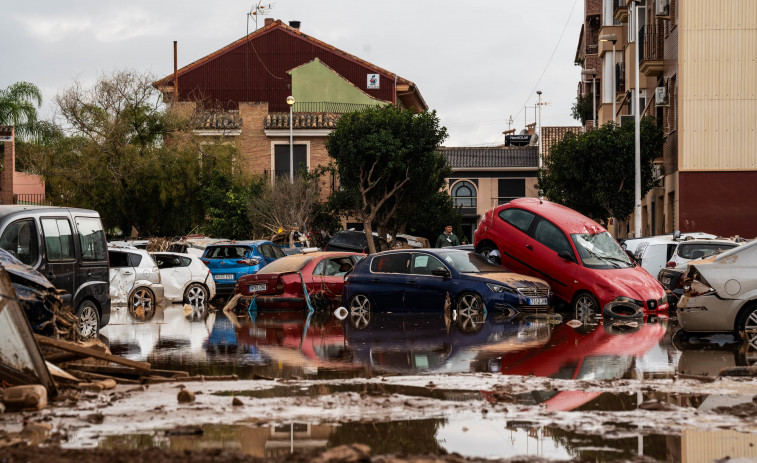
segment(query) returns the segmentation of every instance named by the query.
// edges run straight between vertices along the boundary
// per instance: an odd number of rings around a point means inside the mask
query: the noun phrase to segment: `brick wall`
[[[2,141],[4,151],[3,158],[3,169],[0,173],[0,204],[13,204],[13,182],[15,167],[15,144],[12,137],[11,141]],[[0,135],[14,137],[14,127],[10,126],[2,126],[0,129]]]
[[[240,153],[242,168],[247,172],[258,175],[271,168],[271,140],[266,136],[264,126],[264,121],[268,113],[268,103],[265,102],[261,103],[239,103],[239,113],[242,119],[242,129],[237,141],[237,147]]]

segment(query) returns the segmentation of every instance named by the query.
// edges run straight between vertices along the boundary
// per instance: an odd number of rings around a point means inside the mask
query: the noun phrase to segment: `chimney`
[[[291,21],[289,21],[289,26],[296,29],[300,29],[301,21],[293,20]]]
[[[264,26],[269,26],[269,25],[274,23],[275,20],[272,18],[265,18],[264,22]]]

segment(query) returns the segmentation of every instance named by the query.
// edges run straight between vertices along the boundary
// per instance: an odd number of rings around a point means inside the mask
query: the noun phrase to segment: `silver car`
[[[678,305],[678,320],[682,330],[686,332],[733,332],[734,336],[742,338],[757,347],[757,240],[720,254],[689,264],[686,273],[684,285],[684,295]]]
[[[160,272],[154,260],[146,250],[129,247],[122,247],[108,246],[108,252],[110,267],[110,294],[113,303],[126,303],[130,311],[136,311],[146,317],[154,311],[156,305],[164,300],[164,287],[161,281]]]

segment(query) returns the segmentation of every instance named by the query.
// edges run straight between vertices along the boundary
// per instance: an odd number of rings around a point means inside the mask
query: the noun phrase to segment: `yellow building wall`
[[[680,112],[678,120],[679,127],[679,171],[714,171],[757,170],[757,49],[757,0],[687,0],[679,3],[679,43],[679,96]]]

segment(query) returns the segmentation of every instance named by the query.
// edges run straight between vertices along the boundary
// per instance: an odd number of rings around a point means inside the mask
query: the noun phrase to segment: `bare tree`
[[[251,201],[249,211],[251,220],[255,227],[261,228],[274,236],[278,234],[285,233],[288,237],[289,246],[294,247],[294,233],[309,227],[312,219],[311,215],[315,204],[319,201],[320,189],[318,180],[304,176],[297,176],[292,183],[283,178],[279,178],[263,192],[261,196],[255,198]]]

